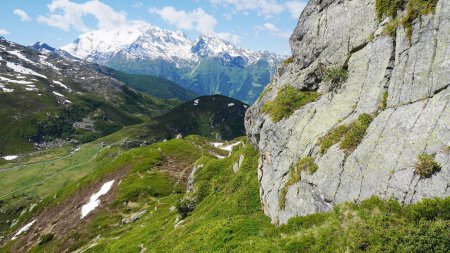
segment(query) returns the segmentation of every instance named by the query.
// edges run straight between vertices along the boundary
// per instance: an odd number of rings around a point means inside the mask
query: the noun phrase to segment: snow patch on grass
[[[228,107],[231,107],[235,105],[234,103],[230,103],[229,102]]]
[[[0,75],[0,80],[3,81],[4,81],[17,84],[23,84],[27,85],[28,84],[32,84],[33,82],[21,80],[15,80],[11,79],[1,76]]]
[[[242,143],[241,141],[237,142],[226,146],[224,147],[219,147],[220,149],[225,150],[231,152],[234,146],[236,146]]]
[[[54,83],[70,91],[71,91],[70,87],[69,89],[68,86],[65,85],[61,82],[59,81],[52,80],[53,82]]]
[[[66,97],[62,94],[54,91],[52,93],[57,96],[62,97]]]
[[[14,89],[10,89],[6,88],[4,84],[0,84],[0,90],[1,90],[6,93],[10,93],[14,91]]]
[[[7,156],[5,156],[2,158],[9,161],[17,159],[19,156],[15,155],[11,155]]]
[[[8,51],[8,53],[14,55],[20,59],[32,64],[35,65],[35,63],[27,58],[18,51],[16,50],[12,50],[14,51]]]
[[[13,236],[11,240],[15,240],[20,234],[27,232],[36,221],[37,220],[33,220],[33,221],[27,224],[23,227]]]
[[[41,64],[49,67],[58,72],[61,70],[61,69],[57,67],[51,63],[44,60],[42,60],[42,57],[40,61]]]
[[[42,78],[47,79],[47,77],[32,70],[24,67],[20,65],[14,64],[16,63],[7,62],[6,65],[9,68],[15,71],[16,72],[28,75],[34,75]]]
[[[99,191],[91,196],[89,202],[86,204],[82,206],[81,213],[81,218],[79,219],[83,219],[85,217],[92,211],[97,207],[99,206],[100,202],[99,197],[108,193],[112,186],[115,180],[113,180],[103,184],[103,185]]]

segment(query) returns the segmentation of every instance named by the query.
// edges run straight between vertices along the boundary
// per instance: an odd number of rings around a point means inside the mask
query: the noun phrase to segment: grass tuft
[[[342,138],[348,131],[348,126],[344,125],[342,125],[330,131],[323,137],[319,139],[320,151],[321,154],[325,154],[330,147],[338,143]]]
[[[320,96],[319,92],[309,92],[301,91],[295,88],[290,86],[282,87],[278,92],[277,97],[272,101],[267,102],[262,108],[262,112],[269,114],[274,122],[278,122],[285,118],[289,117],[295,111],[301,108],[307,104],[313,102],[317,101]]]
[[[344,82],[348,79],[348,71],[343,68],[337,67],[335,68],[331,68],[326,70],[325,76],[324,80],[327,81],[331,81],[331,82],[336,84],[340,84]]]
[[[407,30],[406,33],[408,39],[411,40],[412,32],[412,22],[423,15],[434,14],[438,0],[376,0],[376,10],[379,21],[387,17],[392,17],[393,19],[388,23],[383,32],[384,35],[392,36],[393,37],[398,26],[401,25]],[[403,9],[405,10],[405,14],[403,18],[399,19],[397,16],[398,12]]]
[[[389,96],[388,91],[385,91],[382,96],[382,99],[378,107],[378,112],[384,111],[387,107],[387,104],[388,94]]]
[[[279,198],[279,208],[281,209],[285,209],[286,195],[290,186],[300,181],[301,179],[301,173],[302,171],[306,171],[311,174],[314,174],[318,169],[318,167],[313,158],[309,156],[306,157],[298,161],[295,167],[290,167],[289,179],[281,190]]]
[[[290,57],[284,60],[283,63],[284,65],[288,65],[294,62],[294,58],[295,57],[291,56]]]
[[[264,90],[260,95],[258,99],[257,98],[257,102],[258,102],[273,89],[272,86],[267,86]]]
[[[441,166],[437,163],[432,155],[424,154],[419,154],[418,157],[418,161],[415,167],[415,173],[419,175],[423,178],[428,178],[432,176],[433,174],[441,169]]]
[[[364,137],[367,129],[373,119],[373,116],[369,114],[361,114],[356,121],[348,125],[342,125],[336,128],[331,130],[323,137],[319,139],[320,153],[325,154],[330,147],[340,142],[340,147],[348,153],[354,150],[360,144]]]
[[[366,131],[373,119],[373,116],[368,114],[361,114],[355,122],[350,125],[348,130],[346,134],[344,136],[340,144],[340,146],[344,151],[349,152],[353,151],[360,144],[364,137],[366,133]]]

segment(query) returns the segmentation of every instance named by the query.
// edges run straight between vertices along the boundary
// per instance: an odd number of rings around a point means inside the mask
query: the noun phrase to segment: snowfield
[[[97,207],[99,206],[100,202],[99,197],[108,193],[112,186],[115,180],[113,180],[103,184],[103,185],[99,191],[91,196],[89,202],[86,204],[82,206],[81,213],[81,218],[79,219],[83,219],[85,217],[92,211]]]
[[[0,84],[0,90],[1,90],[6,93],[10,93],[14,91],[14,89],[10,89],[6,88],[4,84]]]
[[[45,65],[53,69],[58,72],[61,70],[61,69],[55,66],[49,62],[46,61],[47,57],[48,56],[44,56],[40,55],[39,58],[40,56],[40,63],[43,65]]]
[[[25,61],[31,64],[35,65],[35,63],[27,58],[18,51],[16,50],[12,50],[14,51],[6,51],[10,54],[14,55],[20,59]]]
[[[20,65],[14,64],[16,63],[7,62],[6,65],[9,68],[15,71],[16,72],[23,74],[30,75],[34,75],[42,78],[47,79],[47,77],[32,70],[24,67]]]
[[[59,81],[52,80],[53,82],[54,83],[70,91],[72,90],[69,88],[67,88],[69,87],[65,85]]]
[[[21,80],[15,80],[11,79],[1,76],[0,75],[0,80],[3,81],[17,84],[21,84],[25,85],[32,84],[33,82]]]

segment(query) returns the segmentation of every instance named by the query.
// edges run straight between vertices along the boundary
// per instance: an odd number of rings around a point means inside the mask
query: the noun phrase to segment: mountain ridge
[[[284,57],[265,51],[252,51],[238,47],[214,35],[202,34],[192,41],[183,32],[166,30],[147,24],[117,29],[115,30],[97,30],[80,35],[74,42],[60,48],[76,57],[120,70],[132,74],[152,75],[171,80],[180,85],[201,95],[209,95],[217,93],[228,96],[250,103],[254,102],[270,80],[270,75],[274,73],[276,66]]]

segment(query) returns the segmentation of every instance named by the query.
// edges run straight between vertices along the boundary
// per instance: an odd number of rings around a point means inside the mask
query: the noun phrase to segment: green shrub
[[[439,198],[435,198],[431,199],[424,199],[411,206],[406,206],[409,214],[409,218],[415,221],[423,220],[432,221],[439,219],[450,220],[450,198],[441,199]]]
[[[54,235],[55,234],[50,233],[48,234],[46,234],[42,236],[41,237],[38,244],[41,245],[45,244],[51,241],[52,239],[53,241]]]
[[[188,216],[188,214],[192,212],[195,208],[196,203],[195,202],[194,200],[187,198],[183,199],[179,199],[177,203],[176,204],[176,208],[181,217],[184,218]]]
[[[344,151],[349,152],[353,151],[361,142],[365,135],[368,127],[373,120],[373,116],[368,114],[361,114],[356,121],[348,125],[342,125],[329,131],[325,136],[319,139],[320,153],[325,154],[330,147],[340,142],[340,146]]]
[[[324,80],[327,81],[331,81],[331,82],[336,84],[340,84],[346,81],[348,77],[348,71],[343,68],[337,67],[335,68],[331,68],[326,70],[325,76]]]
[[[306,170],[309,174],[314,174],[318,169],[317,163],[316,165],[312,157],[308,156],[298,161],[295,167],[291,167],[290,170],[289,175],[289,179],[281,190],[279,200],[279,205],[280,209],[284,209],[285,205],[286,197],[286,195],[290,186],[300,181],[301,179],[301,172]]]
[[[269,114],[274,122],[278,122],[283,119],[289,117],[295,111],[299,109],[309,103],[317,101],[320,96],[319,92],[307,92],[301,91],[295,88],[290,86],[282,87],[278,92],[277,97],[272,101],[266,103],[262,108],[262,112]]]
[[[288,65],[294,62],[294,58],[295,57],[291,56],[290,57],[284,60],[283,63],[284,65]]]
[[[424,154],[419,154],[418,157],[418,161],[415,167],[415,172],[423,178],[427,178],[432,176],[433,174],[441,169],[441,166],[437,163],[432,155]]]
[[[340,144],[340,147],[344,150],[348,152],[353,151],[360,144],[364,137],[366,133],[366,131],[373,119],[373,116],[368,114],[361,114],[356,121],[349,126],[349,128],[347,132],[344,136]]]

